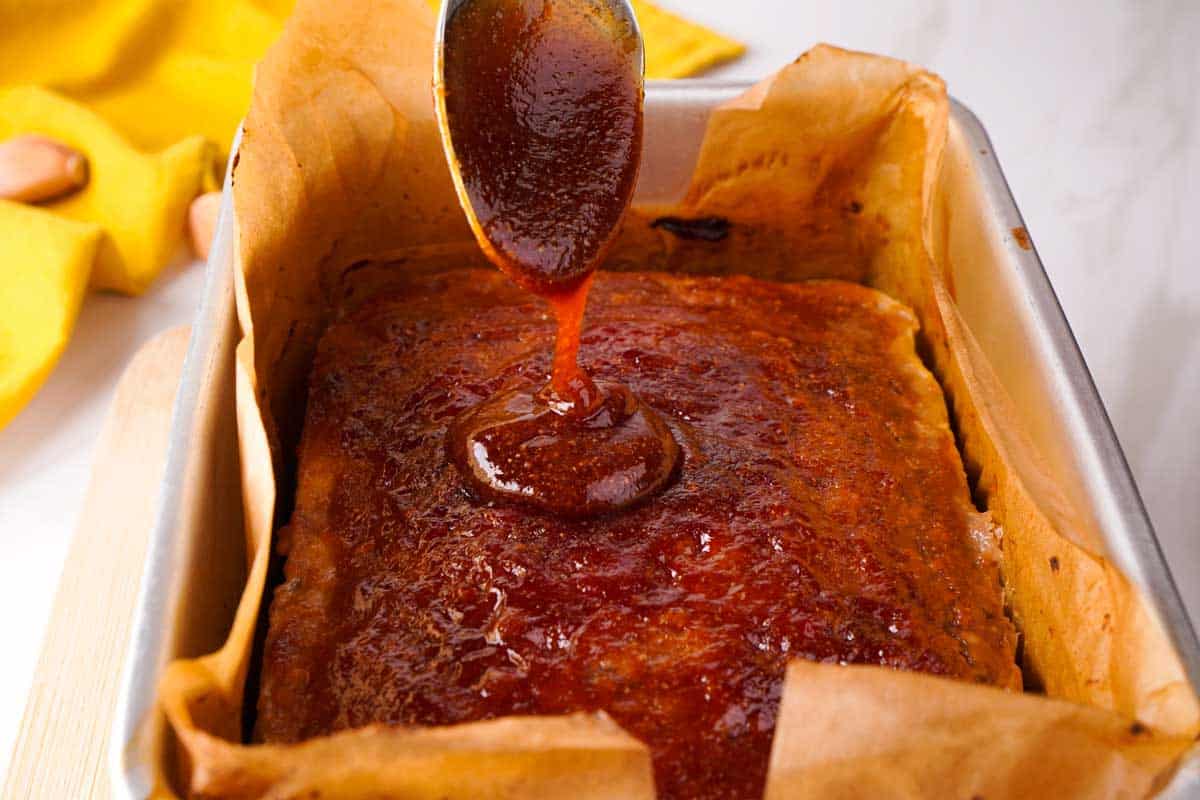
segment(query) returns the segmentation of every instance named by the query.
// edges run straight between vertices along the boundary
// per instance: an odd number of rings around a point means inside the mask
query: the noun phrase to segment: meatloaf
[[[545,382],[555,327],[545,305],[491,270],[462,270],[405,278],[329,327],[312,366],[293,517],[280,535],[286,579],[274,592],[262,668],[255,737],[264,742],[293,742],[369,723],[441,725],[508,715],[603,710],[650,747],[660,798],[758,798],[762,791],[787,660],[877,664],[1009,687],[1019,685],[1013,629],[1003,610],[999,574],[971,498],[938,385],[913,350],[914,316],[906,307],[867,287],[841,282],[775,283],[741,277],[691,278],[649,273],[600,273],[594,284],[581,358],[595,378],[625,382],[668,421],[684,455],[677,478],[651,502],[614,515],[576,521],[472,498],[444,452],[445,431],[453,418],[496,392]]]

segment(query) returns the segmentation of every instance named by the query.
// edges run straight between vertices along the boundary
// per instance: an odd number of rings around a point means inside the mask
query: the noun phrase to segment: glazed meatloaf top
[[[280,537],[287,579],[273,594],[255,732],[262,741],[291,742],[373,722],[437,725],[508,715],[603,710],[650,747],[661,798],[753,798],[761,793],[787,660],[877,664],[1005,686],[1018,686],[1013,630],[1003,611],[999,576],[971,499],[939,387],[914,353],[912,312],[873,289],[840,282],[781,284],[751,279],[600,273],[595,280],[581,359],[595,377],[623,381],[668,421],[684,455],[678,475],[660,495],[633,509],[596,519],[568,520],[514,506],[482,504],[469,496],[443,448],[448,421],[496,392],[545,380],[555,326],[545,306],[494,271],[464,270],[405,279],[329,328],[315,357],[300,451],[295,513]]]

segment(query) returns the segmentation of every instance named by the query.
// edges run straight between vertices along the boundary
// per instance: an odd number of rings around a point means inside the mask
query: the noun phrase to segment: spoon
[[[523,287],[542,295],[563,294],[580,285],[605,255],[633,193],[641,148],[644,51],[636,21],[628,0],[449,0],[442,6],[435,46],[435,99],[440,133],[458,196],[480,246],[491,261]]]
[[[489,502],[518,502],[559,516],[588,517],[628,508],[660,492],[674,476],[681,452],[668,425],[627,387],[611,383],[595,384],[578,363],[580,332],[590,277],[612,243],[633,194],[641,152],[644,51],[632,10],[625,0],[451,0],[443,6],[437,37],[435,91],[439,128],[458,197],[484,254],[517,283],[548,300],[559,321],[550,381],[541,391],[520,387],[494,396],[452,420],[446,438],[447,451],[472,495]]]

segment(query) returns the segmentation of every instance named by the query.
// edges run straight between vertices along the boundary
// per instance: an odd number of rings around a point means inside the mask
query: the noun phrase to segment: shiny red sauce
[[[586,517],[628,507],[654,494],[669,481],[677,465],[679,449],[667,424],[621,383],[590,384],[597,397],[586,414],[562,414],[554,408],[553,400],[524,388],[492,398],[457,418],[447,434],[448,454],[467,478],[474,497],[484,500],[504,501],[513,493],[522,493],[525,503],[562,516]]]
[[[939,392],[904,341],[914,324],[910,314],[869,288],[839,283],[785,285],[753,280],[598,273],[582,343],[585,365],[598,382],[623,380],[669,427],[681,450],[682,471],[656,498],[618,513],[580,519],[507,503],[481,504],[443,452],[451,422],[489,397],[537,391],[549,369],[555,324],[547,306],[493,271],[457,271],[433,277],[406,276],[400,266],[396,286],[329,329],[313,365],[294,516],[281,535],[287,581],[274,594],[263,665],[257,734],[264,741],[291,742],[371,723],[438,725],[511,715],[603,710],[650,748],[661,799],[761,798],[786,663],[791,659],[876,664],[1017,687],[1013,629],[1003,613],[998,572],[972,542],[973,507]]]
[[[550,393],[557,397],[585,408],[593,404],[595,398],[584,393],[595,394],[590,378],[578,363],[580,339],[591,281],[590,274],[579,286],[562,294],[543,294],[553,310],[557,325],[549,388]]]
[[[454,11],[446,24],[442,91],[448,154],[457,165],[463,202],[485,254],[517,283],[549,300],[558,324],[550,381],[541,391],[518,390],[515,395],[493,397],[460,418],[448,433],[447,451],[478,499],[512,501],[573,517],[609,513],[645,500],[665,486],[674,472],[679,448],[656,413],[619,383],[595,384],[577,361],[590,277],[612,240],[634,190],[642,137],[641,53],[632,21],[616,17],[604,4],[566,0],[473,0]]]
[[[603,3],[580,0],[473,0],[460,6],[446,22],[442,89],[446,126],[476,232],[494,263],[525,288],[538,293],[563,295],[583,282],[608,249],[635,187],[642,139],[642,87],[640,51],[631,21],[614,16]]]

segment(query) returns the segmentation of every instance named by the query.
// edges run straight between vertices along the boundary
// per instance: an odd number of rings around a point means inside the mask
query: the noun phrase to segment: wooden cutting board
[[[3,798],[108,798],[111,794],[107,758],[110,731],[139,586],[165,464],[172,412],[190,332],[186,326],[166,331],[144,345],[125,369],[97,444],[90,482],[79,523],[62,574],[4,788]]]

